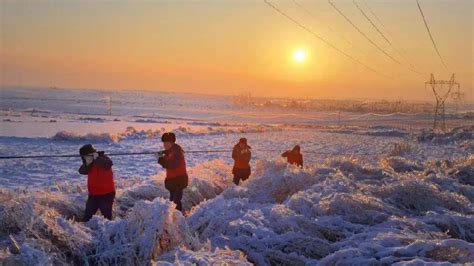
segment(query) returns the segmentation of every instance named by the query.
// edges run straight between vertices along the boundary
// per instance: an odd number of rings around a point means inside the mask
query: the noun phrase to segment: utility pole
[[[430,85],[435,96],[436,102],[435,110],[434,112],[434,116],[433,131],[436,131],[440,126],[443,133],[446,129],[445,122],[445,102],[449,95],[452,89],[456,85],[458,88],[458,92],[460,89],[460,84],[455,81],[455,74],[453,73],[449,81],[443,80],[435,80],[434,76],[435,75],[431,74],[430,81],[425,82],[425,86]],[[448,85],[448,89],[446,93],[442,95],[440,92],[444,85]]]
[[[107,99],[107,103],[108,107],[109,115],[112,115],[112,96],[107,96],[106,99]]]

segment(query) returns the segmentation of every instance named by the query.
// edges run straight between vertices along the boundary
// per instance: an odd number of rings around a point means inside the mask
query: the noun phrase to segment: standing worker
[[[289,164],[291,164],[295,165],[299,167],[303,167],[303,157],[300,151],[300,146],[298,145],[296,145],[291,151],[289,150],[285,152],[280,156],[285,157],[286,157]]]
[[[232,157],[234,161],[234,166],[232,172],[234,176],[233,181],[237,185],[239,185],[240,180],[244,181],[250,177],[251,171],[250,164],[251,154],[251,150],[250,152],[251,147],[247,143],[247,138],[240,138],[239,142],[233,147]]]
[[[105,155],[103,151],[97,151],[90,143],[81,147],[79,151],[83,163],[79,169],[80,174],[88,176],[87,185],[89,195],[87,200],[84,218],[85,222],[89,221],[98,209],[106,219],[112,220],[112,209],[115,196],[115,190],[113,173],[112,168],[113,163],[110,158]]]
[[[174,133],[169,132],[162,135],[162,139],[163,145],[165,150],[160,152],[155,153],[156,158],[158,159],[158,163],[164,168],[166,169],[165,188],[170,191],[170,200],[176,204],[176,209],[183,212],[182,205],[181,201],[183,196],[183,190],[187,187],[188,183],[188,177],[186,169],[186,163],[183,149],[176,143],[176,137]]]

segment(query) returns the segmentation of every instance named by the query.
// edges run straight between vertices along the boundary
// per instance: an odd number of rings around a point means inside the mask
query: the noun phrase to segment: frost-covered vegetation
[[[4,92],[1,101],[2,130],[0,136],[0,155],[43,155],[76,154],[80,146],[89,142],[109,154],[161,150],[160,133],[171,130],[178,134],[178,142],[186,151],[230,149],[241,136],[247,137],[253,149],[252,168],[253,174],[243,186],[235,187],[232,182],[230,153],[186,153],[190,183],[183,197],[184,216],[166,199],[170,196],[163,184],[164,174],[153,155],[133,156],[112,156],[117,193],[113,222],[97,216],[87,223],[81,222],[87,196],[84,177],[76,173],[81,162],[76,158],[56,158],[9,160],[0,160],[0,265],[59,265],[68,264],[111,265],[222,265],[349,265],[405,265],[467,263],[474,261],[474,169],[472,116],[457,119],[447,116],[448,131],[444,133],[426,131],[432,124],[431,114],[407,114],[422,111],[402,104],[351,105],[344,101],[320,103],[320,107],[306,110],[295,105],[285,108],[235,108],[228,97],[139,92],[114,92],[52,89],[36,90],[18,89]],[[278,155],[297,144],[301,145],[306,168],[301,169],[286,165]],[[331,111],[343,106],[348,112],[317,112],[325,103]],[[101,98],[112,96],[112,116]],[[373,113],[348,113],[356,110]]]
[[[374,264],[437,262],[468,263],[474,261],[474,188],[471,183],[474,172],[474,157],[468,156],[452,161],[429,161],[423,164],[414,163],[403,157],[385,157],[376,168],[358,160],[341,157],[300,169],[286,164],[282,161],[259,161],[251,179],[242,187],[232,186],[230,179],[230,166],[222,161],[211,161],[190,169],[191,185],[186,189],[184,201],[187,217],[182,216],[164,197],[168,195],[162,184],[162,175],[149,180],[124,183],[118,191],[115,220],[111,221],[96,217],[87,223],[79,223],[86,197],[81,188],[71,184],[52,191],[26,191],[2,190],[0,200],[0,258],[4,264],[53,264],[57,263],[126,264],[196,263],[202,265],[217,263],[242,264],[330,265],[343,263]]]

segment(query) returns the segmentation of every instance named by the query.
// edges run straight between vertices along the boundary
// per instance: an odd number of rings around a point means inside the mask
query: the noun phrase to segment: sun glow
[[[294,51],[293,56],[294,61],[299,62],[297,63],[301,63],[305,61],[307,57],[307,55],[305,51],[301,49],[297,49],[299,50]]]

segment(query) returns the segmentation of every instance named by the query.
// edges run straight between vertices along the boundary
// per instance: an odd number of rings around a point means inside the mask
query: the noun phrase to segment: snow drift
[[[206,127],[188,127],[180,126],[173,129],[168,129],[162,128],[158,130],[137,130],[133,127],[127,127],[125,131],[117,134],[107,133],[90,133],[81,135],[73,132],[65,131],[58,132],[50,139],[57,141],[71,141],[82,142],[86,141],[95,143],[106,142],[104,143],[116,142],[124,140],[132,140],[154,138],[161,136],[162,133],[169,131],[173,132],[178,136],[216,135],[217,134],[248,133],[261,133],[269,131],[281,131],[281,128],[267,125],[247,125],[240,127],[214,127],[210,126]]]

